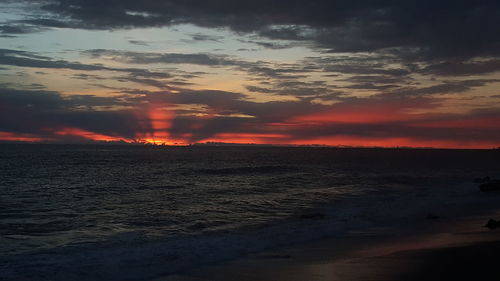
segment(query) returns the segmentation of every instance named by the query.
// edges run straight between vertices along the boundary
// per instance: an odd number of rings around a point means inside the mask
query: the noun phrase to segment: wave
[[[201,169],[195,171],[203,174],[218,175],[227,175],[250,174],[263,174],[280,173],[284,173],[295,172],[299,170],[298,167],[290,166],[281,166],[255,166],[235,167],[229,168],[207,169]]]
[[[238,229],[219,231],[204,231],[205,225],[201,222],[192,226],[201,231],[196,234],[184,234],[162,237],[152,237],[140,232],[121,233],[101,242],[74,244],[49,250],[0,258],[0,280],[31,280],[35,275],[38,280],[147,280],[203,265],[235,258],[251,253],[275,247],[331,236],[344,234],[354,230],[367,230],[375,227],[396,226],[425,219],[428,212],[451,212],[452,207],[459,209],[467,204],[491,203],[492,198],[478,192],[476,187],[468,184],[444,186],[425,186],[397,193],[373,193],[347,198],[313,210],[304,210],[286,219],[263,225],[257,224]]]

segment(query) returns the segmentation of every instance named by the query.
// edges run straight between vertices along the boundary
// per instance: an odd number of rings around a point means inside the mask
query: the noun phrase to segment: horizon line
[[[138,142],[114,141],[100,141],[78,142],[68,142],[46,141],[16,141],[0,140],[0,145],[5,144],[45,145],[92,145],[115,146],[131,146],[154,147],[297,147],[320,148],[344,148],[348,149],[351,148],[380,149],[424,149],[447,150],[500,150],[500,146],[488,148],[458,147],[445,147],[423,146],[367,146],[345,145],[310,144],[269,144],[247,143],[215,142],[194,143],[186,144],[174,144],[160,143]]]

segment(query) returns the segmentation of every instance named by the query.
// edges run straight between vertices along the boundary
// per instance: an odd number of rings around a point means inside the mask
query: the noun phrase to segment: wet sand
[[[450,280],[480,280],[484,279],[497,280],[500,275],[498,264],[500,253],[500,229],[493,230],[483,227],[489,218],[500,218],[500,212],[490,212],[473,216],[457,218],[442,218],[431,220],[424,220],[414,228],[394,229],[377,229],[291,246],[253,254],[237,260],[219,264],[206,266],[184,273],[156,279],[155,281],[227,281],[231,280],[246,281],[274,281],[279,280],[296,281],[379,281]]]

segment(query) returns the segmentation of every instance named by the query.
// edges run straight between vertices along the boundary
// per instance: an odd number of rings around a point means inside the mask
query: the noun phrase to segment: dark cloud
[[[167,92],[135,91],[129,93],[141,94],[146,97],[140,99],[160,101],[170,104],[192,104],[203,105],[210,109],[210,113],[223,114],[242,114],[255,117],[259,120],[267,122],[276,122],[281,121],[297,114],[301,115],[314,112],[321,109],[325,109],[324,105],[311,104],[308,100],[304,99],[297,101],[277,101],[262,103],[245,100],[245,94],[231,92],[211,90],[197,90],[179,89],[180,93],[171,94]]]
[[[157,103],[174,111],[169,132],[175,136],[193,135],[190,141],[202,140],[220,133],[263,133],[271,131],[289,135],[290,140],[343,135],[347,136],[380,138],[401,137],[431,139],[499,139],[498,131],[471,127],[419,127],[404,114],[393,120],[374,122],[355,122],[348,124],[331,120],[301,124],[296,117],[323,113],[327,116],[344,113],[360,116],[374,108],[388,109],[381,113],[389,115],[404,109],[432,109],[450,93],[464,94],[499,81],[488,77],[468,77],[474,75],[485,75],[500,72],[500,1],[452,1],[322,0],[300,1],[296,0],[214,1],[188,0],[53,0],[25,1],[15,1],[24,6],[26,19],[0,23],[0,36],[7,37],[43,31],[52,28],[72,28],[98,30],[115,30],[121,28],[156,27],[190,24],[233,31],[243,43],[252,44],[269,49],[281,49],[297,46],[307,46],[319,54],[293,63],[270,61],[246,61],[233,56],[210,53],[160,53],[97,49],[82,52],[85,56],[140,66],[136,67],[116,67],[112,64],[88,64],[54,58],[27,51],[0,49],[0,63],[21,81],[29,75],[29,71],[14,73],[13,69],[26,67],[40,69],[68,69],[79,73],[69,77],[93,83],[106,79],[155,87],[159,91],[151,91],[99,85],[101,89],[110,89],[123,96],[103,97],[88,95],[65,96],[57,92],[44,90],[44,86],[30,81],[2,83],[0,90],[0,131],[25,133],[43,136],[50,135],[50,129],[73,127],[103,134],[129,138],[152,130],[147,121],[148,107]],[[295,96],[292,101],[252,102],[246,94],[212,90],[189,90],[190,79],[211,74],[203,72],[184,72],[174,68],[155,70],[158,65],[184,64],[227,69],[246,73],[246,90],[263,94]],[[498,118],[497,105],[491,104],[489,113],[471,111],[461,116],[442,113],[435,120],[432,113],[418,121],[436,122],[441,121],[458,122],[464,118]],[[226,38],[208,33],[191,33],[184,42],[222,42]],[[374,91],[376,95],[369,98],[352,98],[353,94],[364,90]],[[148,42],[126,38],[130,44],[146,46]],[[97,71],[111,72],[102,78]],[[432,84],[427,83],[431,74],[434,79]],[[329,77],[327,82],[316,76]]]
[[[428,66],[419,70],[420,73],[427,74],[445,76],[460,76],[479,75],[497,72],[500,71],[500,59],[487,59],[489,60],[475,61],[468,61],[464,62],[458,61],[447,61],[434,64]]]
[[[259,51],[259,49],[252,49],[244,48],[240,48],[236,50],[240,52],[244,52],[253,51],[251,52]]]
[[[191,38],[191,40],[186,40],[189,42],[209,41],[213,42],[222,43],[222,41],[224,38],[224,36],[212,35],[200,33],[195,33],[193,34],[189,34],[189,35]]]
[[[62,100],[59,93],[51,91],[38,91],[34,92],[30,91],[25,91],[6,88],[0,88],[0,101],[3,106],[18,106],[27,107],[40,106],[44,108],[49,109],[57,108],[61,105]]]
[[[401,87],[399,86],[401,85],[389,84],[383,85],[372,83],[355,83],[357,84],[353,84],[346,86],[343,87],[347,89],[362,90],[376,90],[381,91],[388,90]]]
[[[161,89],[168,90],[174,90],[177,88],[169,86],[169,84],[177,84],[174,82],[167,82],[159,80],[144,78],[139,78],[131,76],[127,77],[122,77],[117,79],[120,81],[125,81],[132,82],[144,85],[151,86]]]
[[[100,64],[84,64],[76,62],[71,62],[63,60],[55,60],[49,57],[38,55],[30,52],[17,50],[5,49],[0,49],[0,65],[4,65],[22,67],[44,68],[61,69],[66,69],[86,71],[106,71],[125,72],[135,76],[158,78],[168,78],[172,76],[168,73],[156,72],[152,72],[146,69],[132,68],[121,68],[107,67]]]
[[[285,49],[290,48],[295,46],[294,44],[288,43],[283,43],[268,41],[247,40],[244,40],[240,39],[239,41],[243,43],[250,43],[255,44],[261,47],[265,47],[264,48],[276,50],[281,49]]]
[[[6,37],[16,37],[12,35],[26,34],[33,33],[34,33],[46,30],[48,29],[46,28],[34,25],[15,24],[9,23],[11,24],[6,24],[0,25],[0,34],[1,34]]]
[[[326,0],[314,0],[306,2],[295,0],[275,0],[271,1],[259,0],[250,2],[225,0],[213,1],[201,1],[168,0],[164,1],[146,0],[138,2],[133,0],[99,0],[55,0],[45,1],[44,10],[66,18],[67,20],[39,22],[43,26],[63,25],[82,28],[99,29],[162,26],[183,23],[190,23],[206,27],[227,27],[237,32],[252,32],[271,39],[300,40],[309,40],[315,42],[317,46],[337,52],[370,52],[390,48],[395,48],[411,50],[422,58],[468,58],[478,56],[499,56],[500,35],[497,28],[500,24],[500,5],[498,1],[489,0],[471,1],[439,1],[423,0],[419,1],[351,0],[330,1]]]
[[[204,90],[197,91],[191,90],[183,90],[175,94],[170,94],[167,92],[152,92],[143,90],[130,92],[140,95],[133,101],[137,103],[148,101],[154,103],[180,105],[197,105],[201,109],[183,110],[179,110],[177,115],[172,121],[172,127],[168,132],[174,137],[185,138],[186,133],[192,136],[186,141],[195,142],[208,138],[220,133],[234,133],[251,131],[258,128],[262,128],[269,122],[279,122],[289,118],[295,114],[308,114],[316,111],[326,109],[321,105],[314,105],[306,101],[290,101],[259,103],[246,100],[243,94],[222,91]],[[199,118],[200,113],[202,115],[208,115],[208,118]]]
[[[301,99],[293,101],[276,101],[261,103],[246,100],[243,94],[229,92],[208,90],[180,90],[177,94],[161,91],[132,91],[127,95],[115,97],[100,97],[88,95],[77,95],[65,97],[56,92],[37,90],[17,90],[2,87],[0,91],[0,131],[7,132],[29,134],[71,142],[70,136],[57,135],[58,130],[69,128],[78,128],[91,132],[130,139],[134,139],[138,135],[153,131],[147,118],[147,105],[176,105],[171,110],[176,113],[171,121],[172,126],[168,130],[170,136],[185,139],[185,134],[190,134],[189,142],[201,141],[225,133],[250,133],[261,134],[281,132],[286,135],[289,141],[327,137],[346,136],[361,138],[394,138],[401,137],[425,140],[452,140],[456,141],[485,140],[489,141],[500,140],[500,134],[497,127],[418,126],[418,123],[455,122],[485,118],[491,120],[500,119],[500,112],[496,109],[470,111],[467,115],[448,114],[432,115],[423,115],[416,120],[399,117],[385,121],[345,123],[334,118],[329,122],[309,122],[301,123],[297,117],[314,115],[320,113],[328,114],[334,117],[338,114],[362,112],[377,109],[380,114],[389,116],[394,113],[398,114],[407,109],[427,109],[436,108],[435,100],[430,97],[402,97],[398,100],[382,96],[367,98],[338,99],[338,103],[331,105],[311,103],[309,99]],[[190,109],[174,109],[181,106],[198,105]],[[470,87],[482,82],[463,82]],[[206,114],[208,118],[199,118],[198,114]],[[121,105],[132,109],[116,109]],[[17,115],[21,118],[10,118]]]
[[[262,87],[250,85],[245,86],[245,88],[250,92],[267,93],[274,93],[278,92],[276,90]]]
[[[398,77],[383,75],[355,75],[357,76],[352,76],[348,78],[339,80],[340,81],[350,82],[355,83],[366,83],[385,84],[398,84],[406,82],[408,80],[404,77]]]
[[[316,138],[320,139],[335,136],[347,136],[358,140],[367,139],[379,139],[381,140],[402,137],[426,143],[428,141],[458,142],[462,142],[466,143],[472,140],[479,142],[486,141],[491,143],[496,142],[500,142],[500,134],[498,128],[475,128],[440,127],[424,127],[414,126],[410,123],[386,123],[382,122],[377,124],[338,124],[320,125],[300,128],[291,133],[296,139],[304,139],[308,140]]]
[[[30,83],[32,84],[25,85],[24,88],[31,89],[43,89],[47,88],[43,85],[38,83]]]
[[[190,82],[185,81],[187,80],[181,79],[175,79],[171,81],[168,81],[169,84],[177,86],[190,86],[195,85],[197,84]]]
[[[47,68],[71,69],[76,70],[85,70],[89,71],[102,70],[113,70],[110,68],[108,68],[101,65],[90,65],[71,62],[66,61],[62,60],[53,60],[49,57],[41,56],[25,51],[5,49],[0,49],[0,65],[6,65],[24,67]]]
[[[241,70],[246,71],[250,74],[255,75],[262,77],[274,79],[298,79],[305,78],[309,76],[308,74],[309,70],[294,66],[292,67],[273,66],[264,64],[264,65],[255,64],[253,65],[248,65],[240,66]]]
[[[62,21],[56,19],[42,18],[37,18],[33,19],[30,19],[18,21],[16,22],[27,24],[31,26],[41,26],[45,27],[62,28],[70,28],[75,26],[72,26],[72,25]]]
[[[424,142],[428,141],[461,142],[466,143],[475,141],[500,142],[500,108],[478,109],[460,114],[445,113],[435,114],[421,114],[413,118],[409,114],[405,117],[397,116],[407,109],[437,109],[437,100],[427,97],[403,97],[398,100],[388,97],[373,97],[360,99],[349,99],[329,107],[325,113],[329,113],[332,117],[330,122],[309,122],[302,126],[290,126],[287,132],[295,140],[302,139],[306,140],[327,138],[336,136],[351,137],[358,140],[368,139],[406,138]],[[368,115],[372,109],[382,116],[395,117],[371,123],[369,115],[366,122],[345,122],[341,119],[335,119],[336,113],[350,113],[360,117],[368,111]]]
[[[183,54],[181,53],[161,53],[139,52],[126,51],[103,49],[86,50],[83,54],[96,58],[104,58],[124,63],[135,64],[189,64],[213,67],[230,67],[240,71],[248,72],[248,74],[258,76],[258,79],[266,78],[267,79],[299,79],[308,77],[311,71],[316,71],[320,68],[316,66],[299,64],[287,64],[269,63],[261,61],[254,62],[237,59],[227,55],[204,53]],[[385,72],[392,73],[391,69]],[[376,71],[382,72],[381,69]]]
[[[173,75],[169,73],[163,72],[155,72],[143,69],[129,68],[124,68],[122,69],[112,69],[115,71],[126,72],[130,73],[131,76],[135,77],[154,78],[158,79],[171,78],[173,77]]]
[[[94,58],[105,57],[118,61],[134,64],[152,64],[156,63],[173,64],[191,64],[213,66],[231,66],[238,65],[239,62],[229,58],[228,56],[223,55],[207,54],[199,53],[193,54],[171,53],[147,53],[141,52],[121,51],[115,50],[95,49],[86,51],[84,53]]]
[[[128,42],[135,45],[142,46],[149,46],[148,42],[139,40],[129,40]]]
[[[414,87],[402,88],[385,94],[390,95],[409,96],[430,95],[440,95],[454,93],[464,93],[469,91],[474,88],[481,87],[487,84],[492,83],[500,82],[500,79],[477,79],[473,80],[451,81],[431,86],[418,88]]]
[[[75,107],[83,106],[89,108],[96,106],[108,106],[131,105],[116,97],[99,97],[92,95],[73,95],[64,97],[59,93],[54,91],[36,90],[20,90],[9,88],[0,88],[0,100],[2,105],[7,106],[13,106],[27,108],[36,108],[41,111],[64,110],[70,110]]]
[[[353,83],[347,86],[343,86],[343,88],[350,89],[372,90],[383,91],[401,87],[401,86],[413,83],[412,80],[405,77],[398,77],[387,75],[356,75],[348,78],[342,79],[337,80],[340,81]]]
[[[248,91],[262,93],[266,93],[271,94],[292,96],[301,97],[318,97],[327,95],[330,96],[335,95],[339,95],[342,93],[338,91],[334,87],[327,85],[325,81],[318,81],[306,82],[294,80],[286,80],[282,81],[278,81],[271,86],[273,87],[262,87],[251,85],[244,86]]]
[[[78,128],[102,134],[133,138],[134,134],[141,126],[131,112],[111,109],[107,111],[93,110],[94,107],[106,106],[112,108],[119,105],[126,105],[128,104],[119,98],[101,97],[86,95],[76,95],[68,97],[63,97],[58,92],[35,90],[19,90],[1,87],[0,92],[0,131],[18,133],[36,134],[41,137],[58,137],[53,135],[55,131],[67,128]]]
[[[210,73],[198,71],[192,72],[187,72],[179,71],[178,69],[177,74],[178,76],[183,78],[188,79],[197,78],[205,75],[209,75]]]
[[[393,55],[387,54],[372,54],[368,55],[338,56],[337,55],[317,57],[307,57],[300,62],[306,67],[312,70],[319,71],[326,73],[331,73],[330,77],[335,77],[332,75],[345,74],[363,77],[375,77],[389,79],[396,79],[400,81],[406,80],[410,74],[414,72],[414,66],[403,62],[401,59]],[[365,79],[364,83],[375,83],[375,81],[365,81],[369,79]]]
[[[324,67],[324,71],[329,72],[335,72],[349,74],[357,74],[368,75],[372,74],[385,75],[398,76],[402,76],[410,74],[410,72],[408,69],[398,68],[386,68],[382,65],[362,65],[346,64],[341,65],[327,65]]]
[[[358,138],[376,138],[380,139],[404,137],[419,140],[466,141],[476,140],[491,141],[500,141],[500,132],[498,126],[484,128],[472,126],[432,126],[436,122],[472,120],[478,119],[477,124],[481,123],[481,118],[488,120],[500,119],[500,111],[496,109],[487,111],[483,110],[478,110],[465,114],[459,114],[421,115],[419,119],[415,120],[398,117],[385,121],[373,122],[345,123],[340,120],[336,122],[335,117],[329,122],[307,122],[303,124],[293,121],[286,127],[288,120],[293,120],[298,117],[322,112],[326,113],[330,112],[333,117],[337,113],[348,113],[362,115],[363,111],[368,111],[382,107],[388,109],[379,111],[382,115],[390,116],[395,113],[400,113],[407,109],[432,109],[437,107],[435,99],[427,97],[402,97],[397,100],[387,97],[378,97],[359,99],[346,99],[339,103],[329,106],[310,103],[309,100],[273,102],[259,104],[243,100],[241,95],[226,92],[212,91],[206,92],[184,92],[174,96],[176,103],[193,103],[206,105],[213,110],[217,108],[219,113],[238,113],[253,116],[255,118],[221,117],[202,119],[183,117],[174,118],[172,132],[179,136],[194,132],[189,128],[198,127],[190,141],[199,141],[223,133],[276,133],[279,129],[268,126],[276,122],[285,125],[287,131],[283,131],[288,137],[289,141],[304,139],[325,138],[338,136]],[[419,123],[429,123],[431,126],[418,126]]]
[[[72,78],[77,79],[90,81],[101,80],[105,80],[106,78],[96,75],[87,74],[83,73],[79,73],[74,75],[73,74]]]

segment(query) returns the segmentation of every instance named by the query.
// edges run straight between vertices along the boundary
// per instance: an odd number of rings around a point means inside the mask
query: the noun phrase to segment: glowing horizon
[[[489,8],[472,3],[453,10],[422,5],[421,15],[432,11],[436,16],[435,28],[426,27],[426,19],[409,14],[410,22],[401,16],[418,7],[403,3],[380,3],[365,1],[339,9],[332,1],[317,0],[311,7],[295,2],[284,5],[279,1],[259,2],[250,7],[243,2],[219,1],[217,5],[210,1],[195,3],[173,0],[136,2],[124,0],[117,6],[110,1],[93,2],[74,0],[70,6],[59,0],[42,0],[35,4],[22,0],[18,2],[6,1],[0,5],[0,141],[77,143],[100,142],[121,142],[178,145],[215,142],[250,144],[468,148],[494,148],[500,146],[500,55],[496,48],[500,41],[495,32],[496,25],[486,25],[483,18],[496,22],[497,18],[486,12],[500,10],[499,5],[489,3]],[[467,17],[470,25],[466,26],[456,19]],[[459,35],[449,30],[450,25],[461,31]],[[481,18],[470,11],[483,11]]]

